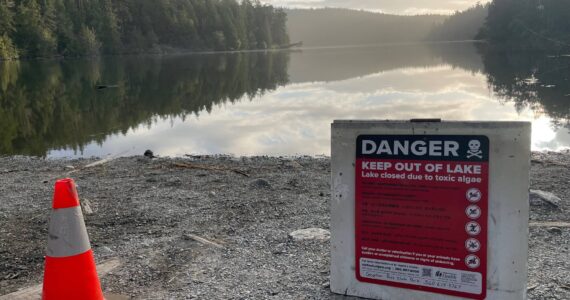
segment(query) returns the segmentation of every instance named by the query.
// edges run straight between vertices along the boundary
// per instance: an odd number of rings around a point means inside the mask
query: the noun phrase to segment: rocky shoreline
[[[47,237],[47,226],[54,179],[69,176],[76,180],[81,200],[85,203],[84,214],[92,245],[98,262],[117,257],[122,265],[101,279],[105,291],[140,299],[329,299],[336,297],[328,290],[329,244],[326,232],[329,228],[330,174],[330,159],[325,157],[258,157],[196,156],[181,158],[149,158],[141,156],[120,158],[90,166],[97,159],[56,160],[25,157],[0,157],[0,296],[41,282],[44,255]],[[536,190],[531,200],[529,255],[529,299],[570,299],[570,196],[568,192],[570,177],[570,153],[537,153],[532,155],[531,189]],[[308,233],[297,230],[315,228]],[[316,233],[318,238],[309,238]]]

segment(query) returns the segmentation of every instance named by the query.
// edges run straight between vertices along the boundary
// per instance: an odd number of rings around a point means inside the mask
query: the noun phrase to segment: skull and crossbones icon
[[[481,159],[483,158],[481,147],[481,142],[478,140],[470,140],[468,144],[469,149],[467,151],[467,158],[477,157]]]

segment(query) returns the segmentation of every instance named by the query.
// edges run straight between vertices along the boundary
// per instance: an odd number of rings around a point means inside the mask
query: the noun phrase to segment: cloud
[[[368,10],[378,12],[398,14],[416,14],[437,13],[450,14],[458,10],[463,10],[476,4],[476,1],[449,0],[432,0],[428,1],[424,0],[337,0],[307,0],[303,1],[299,0],[265,0],[262,2],[278,6],[296,8],[314,8],[333,7]],[[489,2],[491,0],[482,0],[481,3]]]

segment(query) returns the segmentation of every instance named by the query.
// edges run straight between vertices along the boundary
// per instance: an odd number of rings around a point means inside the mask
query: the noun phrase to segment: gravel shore
[[[97,262],[116,257],[121,260],[121,266],[101,279],[104,290],[138,299],[332,299],[328,284],[329,268],[329,240],[312,240],[296,241],[289,236],[292,231],[308,228],[329,229],[330,173],[330,158],[300,157],[295,158],[202,156],[179,158],[150,158],[140,157],[119,158],[93,167],[85,167],[96,159],[53,160],[25,157],[2,157],[0,163],[0,296],[41,282],[47,234],[47,225],[55,179],[68,176],[76,180],[81,201],[88,203],[92,211],[85,219]],[[570,213],[570,153],[532,153],[531,189],[551,192],[560,198],[558,202],[532,201],[530,221],[529,299],[570,299]]]

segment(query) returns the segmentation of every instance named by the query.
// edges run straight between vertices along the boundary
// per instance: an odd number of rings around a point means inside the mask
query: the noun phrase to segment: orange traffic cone
[[[99,300],[104,299],[97,273],[94,259],[86,229],[74,181],[70,179],[63,179],[56,182],[48,235],[49,236],[45,266],[42,299],[47,300],[55,299],[62,300],[73,299],[92,300]]]

